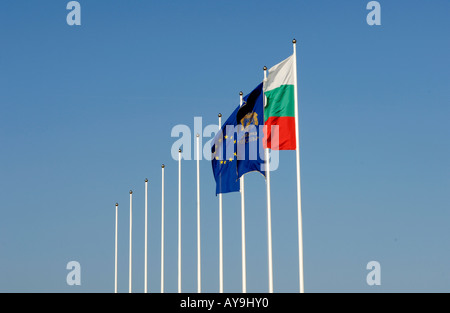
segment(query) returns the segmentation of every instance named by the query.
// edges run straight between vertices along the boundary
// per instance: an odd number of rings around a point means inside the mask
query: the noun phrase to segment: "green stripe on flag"
[[[264,109],[264,113],[265,121],[270,117],[295,117],[295,112],[294,89],[294,85],[283,85],[279,87],[265,92],[267,99],[267,104]]]

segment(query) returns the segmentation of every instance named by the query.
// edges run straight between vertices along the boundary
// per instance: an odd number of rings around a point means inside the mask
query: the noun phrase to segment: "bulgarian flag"
[[[294,66],[295,56],[293,55],[271,68],[270,67],[268,76],[264,83],[263,89],[266,99],[264,110],[264,117],[266,129],[264,143],[264,147],[274,150],[296,150],[295,111],[295,79]]]

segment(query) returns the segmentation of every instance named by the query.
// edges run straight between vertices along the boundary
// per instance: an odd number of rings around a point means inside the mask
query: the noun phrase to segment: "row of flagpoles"
[[[297,191],[298,225],[299,281],[300,293],[304,293],[303,264],[303,249],[302,226],[301,199],[300,170],[299,136],[298,111],[297,69],[296,56],[296,41],[294,38],[293,43],[293,57],[295,116],[296,157]],[[268,256],[268,289],[269,293],[274,293],[273,280],[271,202],[269,155],[269,148],[264,149],[265,158],[267,209],[267,234]],[[199,163],[200,157],[199,136],[197,133],[196,140],[197,166],[197,292],[202,293],[201,282],[201,240],[200,217],[200,167]],[[247,293],[246,268],[245,209],[245,193],[244,174],[239,178],[241,199],[241,235],[242,257],[242,292]],[[181,168],[182,152],[179,148],[178,155],[178,270],[178,292],[182,293],[181,266],[182,262],[181,257],[182,238],[181,233],[181,216],[182,212],[181,201]],[[219,203],[219,292],[224,293],[223,264],[223,200],[222,193],[218,193]],[[164,293],[164,171],[165,167],[163,163],[162,168],[162,190],[161,213],[161,293]],[[148,230],[148,181],[146,178],[145,183],[145,243],[144,284],[144,292],[147,293],[147,288],[148,284],[147,280],[148,272],[147,264],[148,252],[147,248]],[[129,263],[129,293],[132,293],[132,227],[133,223],[132,218],[133,192],[130,190]],[[115,223],[115,292],[118,293],[117,278],[118,228],[118,205],[116,202]],[[264,67],[264,82],[267,82],[267,67]],[[219,131],[222,127],[222,115],[219,113]],[[240,91],[240,105],[242,108],[243,102],[243,93]]]

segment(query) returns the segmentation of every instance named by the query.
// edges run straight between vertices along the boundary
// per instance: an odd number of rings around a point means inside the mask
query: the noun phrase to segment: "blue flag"
[[[222,193],[227,193],[240,191],[240,183],[237,176],[236,153],[236,136],[235,131],[237,124],[237,114],[240,107],[238,106],[223,125],[221,129],[214,139],[211,150],[212,154],[212,168],[216,183],[216,195]]]
[[[237,165],[238,179],[243,175],[249,172],[256,171],[265,176],[265,172],[262,166],[264,163],[264,151],[262,141],[264,135],[263,132],[264,121],[263,82],[250,93],[243,98],[243,104],[239,110],[236,117],[238,126],[237,141]]]

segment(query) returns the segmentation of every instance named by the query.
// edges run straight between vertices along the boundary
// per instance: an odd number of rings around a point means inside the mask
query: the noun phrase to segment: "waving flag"
[[[275,150],[296,150],[295,110],[294,77],[294,54],[280,63],[269,69],[268,77],[264,84],[264,93],[267,98],[264,110],[265,125],[267,126],[266,143],[266,147]],[[278,138],[278,142],[272,142],[272,138]]]
[[[238,133],[237,134],[237,166],[238,178],[249,172],[256,171],[265,176],[265,172],[262,170],[263,158],[260,157],[265,155],[264,154],[262,143],[263,133],[262,128],[264,121],[264,112],[263,103],[264,105],[263,82],[250,93],[243,98],[243,104],[237,114]]]
[[[212,168],[216,183],[216,195],[226,193],[240,191],[240,184],[238,180],[236,160],[237,161],[235,129],[237,125],[237,114],[240,108],[239,105],[223,125],[221,129],[215,138],[212,147]]]

